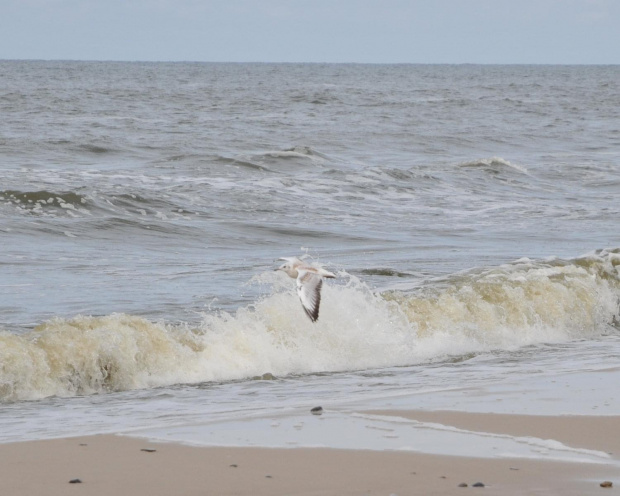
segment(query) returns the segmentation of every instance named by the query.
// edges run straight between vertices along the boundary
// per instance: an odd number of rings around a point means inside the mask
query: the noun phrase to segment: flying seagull
[[[305,312],[312,322],[316,322],[319,315],[319,307],[321,299],[320,291],[322,286],[323,278],[336,278],[334,274],[321,268],[314,267],[304,262],[296,257],[279,258],[286,262],[275,270],[282,270],[292,278],[296,279],[297,292]]]

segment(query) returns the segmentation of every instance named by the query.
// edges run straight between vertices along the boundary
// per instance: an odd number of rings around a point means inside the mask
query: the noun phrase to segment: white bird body
[[[322,268],[312,266],[295,257],[288,257],[279,259],[287,262],[277,269],[283,271],[292,278],[296,279],[297,288],[297,292],[305,312],[313,323],[317,320],[319,315],[319,309],[321,298],[321,290],[323,278],[336,278],[334,274]]]

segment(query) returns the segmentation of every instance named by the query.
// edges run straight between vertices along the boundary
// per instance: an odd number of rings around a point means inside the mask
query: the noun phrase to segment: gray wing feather
[[[316,274],[304,270],[300,270],[297,280],[297,291],[303,307],[306,313],[313,323],[318,319],[321,296],[322,278]]]

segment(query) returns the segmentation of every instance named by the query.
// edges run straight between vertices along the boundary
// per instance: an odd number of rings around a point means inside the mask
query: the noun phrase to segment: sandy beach
[[[620,481],[620,470],[616,453],[620,451],[620,423],[618,417],[558,417],[552,418],[448,412],[381,412],[387,414],[480,430],[542,436],[561,440],[568,445],[612,452],[608,463],[568,463],[520,458],[481,458],[432,455],[407,451],[342,450],[319,448],[271,449],[260,448],[196,447],[172,443],[156,443],[133,437],[114,435],[102,435],[4,444],[0,446],[0,493],[10,495],[46,494],[50,496],[71,494],[90,495],[129,494],[139,496],[182,495],[397,495],[468,494],[472,492],[488,494],[552,494],[573,495],[614,493],[618,484],[610,489],[600,487],[601,481]],[[485,487],[473,487],[480,481]],[[81,483],[69,483],[78,478]]]

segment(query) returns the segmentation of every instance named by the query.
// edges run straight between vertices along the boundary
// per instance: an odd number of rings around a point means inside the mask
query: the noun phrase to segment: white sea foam
[[[620,253],[603,252],[567,262],[556,260],[535,263],[525,260],[482,271],[459,274],[423,290],[376,294],[357,279],[344,273],[338,274],[345,283],[324,285],[320,320],[315,325],[304,317],[296,293],[273,272],[262,274],[260,280],[273,284],[273,291],[251,306],[238,309],[235,313],[206,314],[198,327],[151,322],[143,318],[121,314],[97,317],[79,316],[72,319],[55,318],[22,335],[5,332],[0,334],[0,397],[6,400],[30,399],[56,395],[66,396],[176,384],[243,379],[269,372],[278,376],[330,371],[356,370],[421,363],[432,360],[499,349],[508,350],[535,343],[557,342],[597,336],[609,332],[618,316]]]

